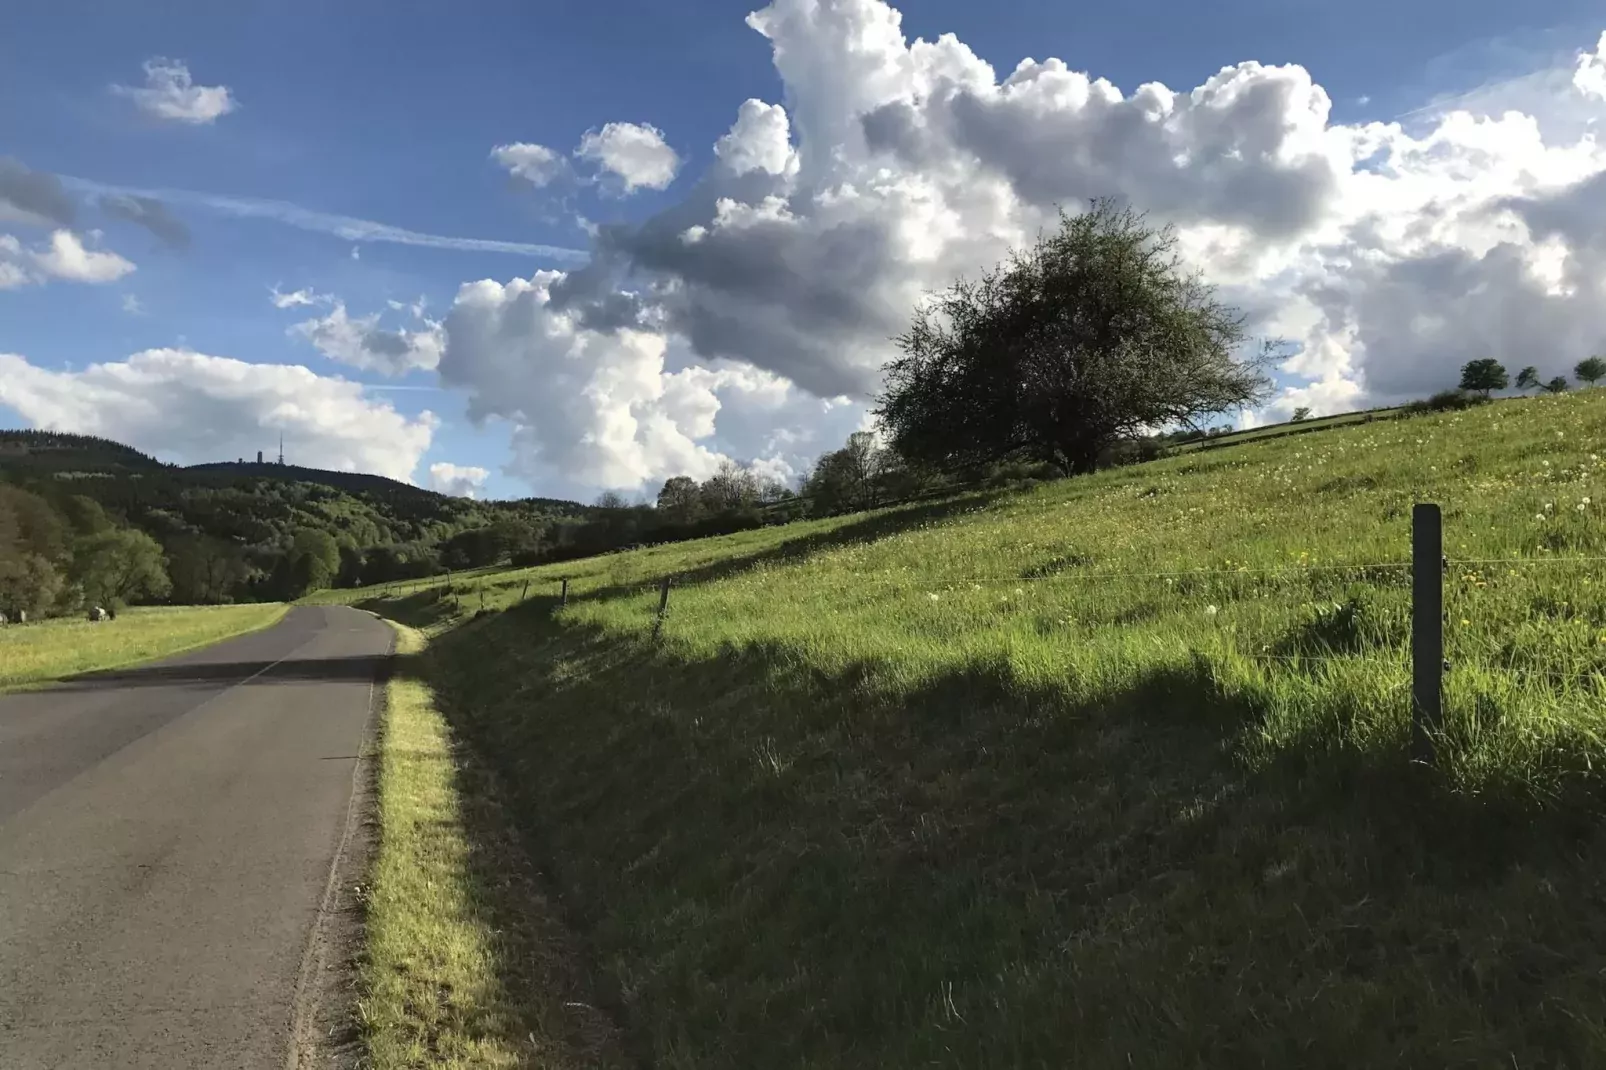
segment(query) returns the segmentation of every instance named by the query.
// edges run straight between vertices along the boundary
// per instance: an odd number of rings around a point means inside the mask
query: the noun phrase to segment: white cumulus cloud
[[[236,109],[238,104],[227,85],[207,86],[194,84],[188,66],[182,61],[153,57],[144,63],[145,85],[137,87],[113,85],[113,92],[132,100],[141,111],[154,118],[197,125],[210,123]]]
[[[726,457],[747,461],[769,459],[772,470],[796,472],[815,451],[834,446],[862,417],[862,410],[842,399],[823,400],[807,395],[782,378],[747,364],[698,365],[683,342],[648,324],[602,331],[585,326],[577,315],[555,310],[552,293],[567,279],[562,272],[546,271],[504,283],[487,279],[463,285],[444,321],[446,341],[439,369],[442,383],[467,392],[471,420],[502,419],[511,425],[514,452],[509,471],[536,484],[575,491],[598,488],[640,488],[676,474],[707,478]]]
[[[333,301],[331,295],[314,293],[309,287],[289,292],[282,291],[275,284],[270,290],[270,302],[280,310],[298,307],[327,304]]]
[[[458,465],[450,462],[436,462],[428,467],[428,488],[437,492],[457,497],[476,498],[481,491],[490,471],[482,467]]]
[[[111,251],[91,249],[72,231],[60,229],[53,232],[47,242],[35,249],[27,249],[12,235],[0,235],[0,290],[41,283],[51,278],[92,284],[116,281],[137,269],[133,263]]]
[[[520,179],[534,187],[544,187],[564,174],[568,163],[559,153],[545,146],[531,143],[509,143],[493,147],[491,154],[492,159],[514,177]]]
[[[1343,406],[1410,397],[1444,387],[1471,353],[1558,371],[1606,345],[1606,143],[1579,115],[1593,109],[1606,67],[1600,45],[1556,71],[1480,92],[1476,108],[1451,103],[1400,123],[1334,124],[1329,96],[1303,66],[1248,61],[1224,68],[1193,89],[1150,82],[1127,90],[1061,59],[1025,59],[1002,75],[951,34],[932,41],[906,39],[898,12],[880,0],[776,0],[748,20],[771,47],[786,106],[747,100],[715,148],[716,163],[675,203],[639,225],[599,226],[593,262],[551,285],[552,309],[600,332],[649,328],[707,361],[747,362],[821,397],[868,397],[916,301],[960,275],[973,276],[1054,223],[1058,205],[1075,212],[1097,196],[1115,196],[1177,228],[1186,257],[1250,315],[1254,330],[1293,342],[1280,405]]]
[[[334,299],[332,309],[327,315],[300,322],[288,329],[291,335],[306,340],[328,358],[360,369],[376,371],[389,375],[401,375],[410,371],[434,369],[439,362],[444,340],[441,324],[424,316],[422,305],[410,306],[415,327],[388,328],[381,326],[379,312],[359,317],[350,317],[343,302]],[[285,297],[297,299],[279,307],[313,303],[313,299],[301,300],[304,291]]]
[[[0,400],[34,427],[101,435],[183,464],[254,457],[254,451],[275,445],[282,432],[288,459],[308,467],[374,473],[406,481],[429,446],[437,421],[429,411],[408,418],[387,403],[367,398],[361,385],[339,378],[320,376],[301,366],[252,363],[180,349],[153,349],[136,353],[124,360],[93,364],[77,371],[42,368],[15,354],[0,354]]]
[[[593,162],[605,172],[617,177],[622,183],[626,194],[642,187],[661,191],[673,181],[681,162],[675,150],[665,142],[662,132],[652,125],[610,121],[599,130],[588,131],[582,138],[574,154]]]

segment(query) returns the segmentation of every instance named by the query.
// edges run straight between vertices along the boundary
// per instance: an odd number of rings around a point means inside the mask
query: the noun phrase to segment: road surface
[[[0,1066],[7,1070],[54,1068],[281,1068],[286,1065],[302,964],[347,824],[357,757],[393,636],[388,626],[367,614],[344,607],[297,607],[272,628],[160,663],[86,677],[49,690],[0,697]]]

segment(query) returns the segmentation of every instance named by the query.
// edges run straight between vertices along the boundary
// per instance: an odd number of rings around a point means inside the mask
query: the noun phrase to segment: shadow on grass
[[[873,542],[984,509],[1004,495],[1005,490],[975,492],[871,513],[826,530],[795,537],[758,551],[726,557],[702,566],[672,571],[671,576],[677,587],[716,581],[763,566],[795,564],[821,552],[848,546]],[[634,582],[587,589],[576,596],[590,598],[607,598],[636,592],[662,577],[644,577]],[[542,604],[555,604],[557,600],[542,593]]]
[[[820,673],[794,651],[761,647],[704,657],[561,624],[534,603],[467,623],[437,639],[420,665],[450,723],[502,776],[511,814],[593,963],[607,965],[590,980],[621,1021],[640,1062],[692,1066],[1114,1066],[1593,1065],[1606,1058],[1600,1015],[1606,1003],[1606,922],[1594,824],[1512,802],[1453,795],[1391,753],[1290,752],[1256,771],[1236,759],[1264,711],[1219,689],[1204,665],[1158,671],[1084,702],[1020,684],[1003,664],[978,663],[911,685],[872,661]]]

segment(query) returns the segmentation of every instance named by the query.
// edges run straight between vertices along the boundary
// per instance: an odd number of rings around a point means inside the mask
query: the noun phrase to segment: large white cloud
[[[51,278],[93,284],[113,282],[134,271],[136,265],[114,252],[89,248],[73,231],[58,229],[42,246],[29,250],[13,235],[0,235],[0,290],[41,283]]]
[[[574,154],[594,163],[605,172],[617,177],[622,183],[626,194],[642,187],[661,191],[672,182],[680,166],[680,160],[674,149],[667,144],[661,131],[649,124],[637,124],[626,122],[609,122],[599,130],[588,131],[582,138]]]
[[[1594,51],[1580,56],[1574,75],[1574,86],[1584,95],[1606,101],[1606,31],[1603,31]]]
[[[637,488],[674,475],[709,476],[726,457],[765,462],[766,471],[794,474],[808,456],[831,445],[861,420],[863,411],[841,399],[823,400],[807,395],[782,378],[746,363],[707,367],[694,362],[684,343],[647,322],[619,329],[597,330],[586,326],[577,314],[555,310],[552,293],[566,280],[562,272],[546,271],[504,283],[488,279],[463,285],[444,321],[446,343],[438,371],[444,384],[463,389],[469,395],[469,416],[475,420],[501,419],[511,424],[514,455],[508,469],[531,482],[570,488]],[[816,439],[822,427],[835,438]]]
[[[335,470],[364,471],[409,481],[438,424],[429,411],[410,419],[386,403],[368,398],[358,383],[317,375],[302,366],[256,364],[179,349],[154,349],[136,353],[125,360],[94,364],[77,371],[42,368],[15,354],[0,354],[0,403],[14,410],[32,426],[101,435],[180,463],[195,463],[255,456],[255,450],[273,450],[282,434],[287,458],[294,464]]]
[[[1471,354],[1559,370],[1606,344],[1605,270],[1591,213],[1606,150],[1581,112],[1599,110],[1606,46],[1523,86],[1526,102],[1543,86],[1547,106],[1505,113],[1496,86],[1477,104],[1416,116],[1410,123],[1334,124],[1327,93],[1299,66],[1242,62],[1183,92],[1152,82],[1128,92],[1057,59],[1025,60],[1003,78],[953,36],[909,42],[897,12],[879,0],[777,0],[748,21],[769,41],[784,88],[784,105],[747,100],[715,148],[715,162],[681,201],[641,224],[600,227],[593,263],[552,284],[553,309],[597,331],[651,329],[687,343],[703,359],[749,362],[821,396],[872,394],[896,336],[922,294],[982,269],[1092,197],[1115,195],[1177,227],[1186,255],[1251,315],[1256,328],[1295,343],[1280,410],[1304,403],[1323,409],[1404,397],[1445,386]]]
[[[354,318],[349,315],[343,302],[335,300],[331,311],[325,316],[306,320],[288,328],[291,335],[306,340],[328,358],[360,369],[376,371],[389,375],[400,375],[415,370],[430,370],[438,365],[444,340],[441,324],[424,316],[422,305],[393,307],[411,308],[416,327],[385,328],[381,326],[379,312]],[[285,295],[274,291],[273,300],[277,307],[287,308],[327,299],[301,291]]]
[[[435,462],[428,467],[428,489],[452,496],[473,498],[477,497],[490,474],[486,468],[475,466],[464,466],[449,462]]]
[[[139,87],[113,85],[113,92],[131,99],[140,110],[153,118],[196,125],[208,124],[237,109],[238,103],[227,86],[194,85],[188,66],[182,61],[160,58],[152,58],[144,62],[145,84]]]

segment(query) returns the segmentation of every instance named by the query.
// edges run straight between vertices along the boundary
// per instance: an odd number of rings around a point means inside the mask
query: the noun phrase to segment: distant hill
[[[572,501],[533,498],[514,501],[479,501],[449,496],[378,475],[257,462],[221,462],[182,467],[165,463],[123,444],[97,437],[56,432],[0,430],[0,481],[32,493],[71,528],[70,518],[101,517],[114,526],[135,528],[157,539],[166,550],[178,600],[203,601],[280,597],[293,592],[286,570],[314,532],[322,532],[341,553],[332,581],[348,586],[478,565],[517,555],[522,559],[558,552],[597,511]],[[179,574],[203,573],[204,582],[180,585]],[[230,579],[217,581],[220,570]]]
[[[154,458],[121,443],[93,436],[51,431],[27,430],[0,430],[0,465],[19,465],[48,471],[82,470],[107,470],[118,471],[159,469],[165,466]]]

